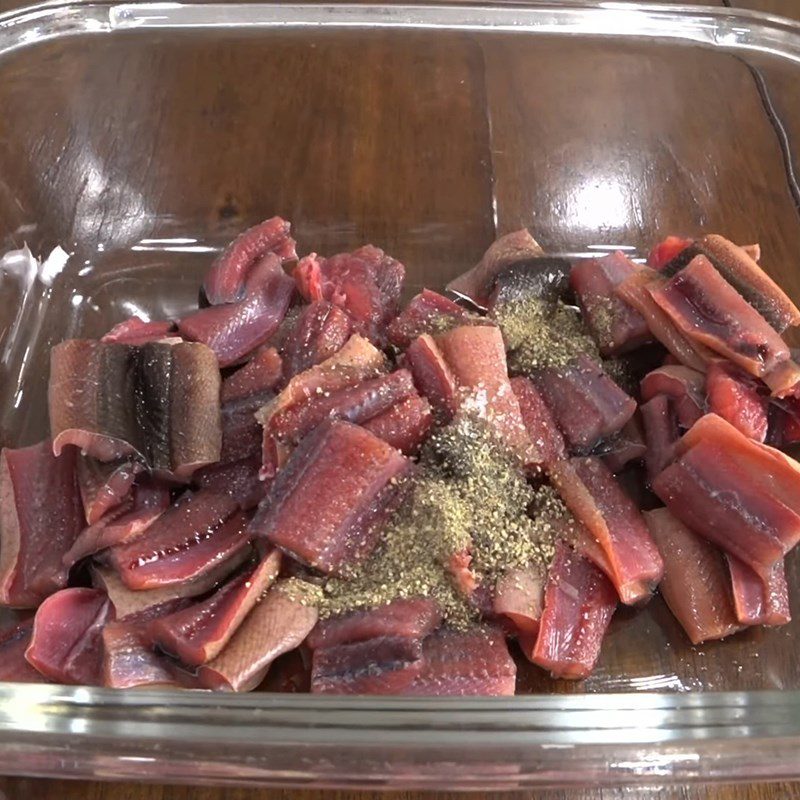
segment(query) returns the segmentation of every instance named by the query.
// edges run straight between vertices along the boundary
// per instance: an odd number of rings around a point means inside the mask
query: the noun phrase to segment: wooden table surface
[[[225,789],[13,778],[0,778],[0,800],[267,800],[316,800],[323,797],[339,800],[378,798],[378,793]],[[653,787],[647,790],[589,789],[582,791],[543,791],[529,794],[543,800],[653,800],[677,798],[684,800],[777,800],[800,797],[800,783],[765,784],[729,786]],[[545,198],[518,195],[516,187],[535,186],[535,181],[505,180],[519,167],[513,159],[504,160],[502,151],[515,152],[519,142],[495,142],[498,151],[493,174],[497,202],[505,219],[513,221],[515,208],[549,207]],[[790,135],[794,132],[800,137],[800,97],[795,86],[766,70],[763,77],[774,112]],[[772,12],[800,19],[800,0],[707,0],[707,4],[731,5]],[[502,84],[505,76],[514,75],[508,61],[515,55],[510,51],[497,53],[486,59],[486,81]],[[397,800],[421,800],[425,796],[452,800],[470,795],[410,793],[396,793]],[[465,170],[473,170],[476,187],[482,182],[485,165],[476,161],[465,165]],[[800,253],[800,237],[796,241],[786,232],[786,241],[773,245]],[[720,184],[731,196],[731,214],[737,213],[735,191],[738,178],[734,176],[731,185]],[[465,231],[464,242],[487,235],[485,230]],[[795,296],[800,296],[800,273],[795,272],[792,286]],[[536,134],[547,143],[548,129],[545,119]],[[20,4],[15,0],[0,0],[0,11]],[[325,176],[334,177],[325,163],[313,165]],[[513,795],[486,794],[481,796],[495,800]],[[796,219],[787,220],[783,230],[796,227]],[[361,198],[355,194],[351,199],[353,203],[361,203]],[[462,212],[454,205],[454,220]],[[558,176],[550,176],[545,184],[558,180]],[[792,217],[791,203],[787,203],[787,215]],[[755,169],[770,169],[770,165],[757,165]],[[515,112],[524,116],[527,112],[524,107]],[[524,125],[536,124],[536,120],[524,120]],[[509,82],[509,91],[513,91],[513,77]],[[747,201],[743,201],[744,214],[747,209]],[[500,88],[494,96],[502,97]],[[609,76],[609,80],[616,80],[619,76]],[[649,165],[641,164],[644,172]],[[519,224],[529,224],[523,218]],[[691,204],[691,196],[684,201]],[[738,121],[733,116],[731,125]],[[726,220],[720,220],[720,229]],[[742,160],[743,169],[748,165]]]

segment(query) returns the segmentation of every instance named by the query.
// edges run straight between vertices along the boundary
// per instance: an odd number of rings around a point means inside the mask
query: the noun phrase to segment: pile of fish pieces
[[[49,389],[50,439],[0,454],[0,604],[15,610],[0,636],[0,679],[130,687],[157,686],[245,691],[258,687],[272,667],[296,672],[274,683],[321,693],[437,695],[514,694],[517,669],[507,644],[513,638],[524,656],[558,678],[579,679],[591,674],[617,604],[642,605],[659,589],[692,643],[724,637],[750,625],[780,625],[790,620],[784,558],[800,537],[800,466],[781,450],[800,440],[800,369],[780,333],[800,322],[800,311],[758,266],[758,246],[740,247],[716,235],[690,241],[669,236],[639,266],[620,253],[571,263],[547,257],[526,230],[501,237],[475,266],[447,287],[471,302],[468,307],[426,288],[400,310],[404,266],[372,245],[324,259],[313,253],[298,260],[289,224],[277,216],[242,233],[214,262],[203,284],[203,308],[177,321],[124,320],[99,340],[68,340],[53,348]],[[432,597],[413,596],[321,618],[323,584],[329,578],[346,579],[380,547],[381,532],[404,501],[403,488],[429,435],[465,413],[481,415],[532,483],[549,482],[570,512],[549,564],[515,565],[490,586],[464,579],[469,553],[458,586],[477,611],[473,627],[453,629]],[[578,332],[564,359],[530,358],[542,350],[542,323],[574,308]],[[664,507],[643,512],[617,479],[619,472],[640,469]],[[508,322],[523,307],[536,310],[528,329]],[[628,370],[624,389],[613,368],[622,362]],[[276,659],[299,648],[299,660]]]

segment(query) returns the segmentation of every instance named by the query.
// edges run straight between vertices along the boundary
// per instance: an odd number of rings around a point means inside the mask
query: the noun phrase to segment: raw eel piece
[[[690,530],[663,507],[643,514],[665,560],[665,573],[659,588],[665,601],[693,644],[698,644],[704,641],[723,638],[741,629],[734,612],[729,578],[720,552],[712,545]]]
[[[549,671],[553,677],[573,680],[585,678],[591,673],[597,661],[604,636],[617,605],[617,597],[611,582],[598,568],[563,542],[558,542],[554,560],[549,572],[545,593],[544,607],[535,644],[532,649],[522,648],[526,656],[534,663]]]
[[[800,311],[782,289],[767,275],[747,248],[741,247],[716,234],[710,234],[701,238],[697,244],[700,250],[709,258],[720,273],[738,292],[776,331],[781,332],[788,327],[800,324]]]
[[[682,454],[699,443],[710,443],[726,453],[724,460],[736,461],[751,473],[750,482],[756,484],[765,496],[772,496],[800,516],[800,463],[775,448],[750,440],[728,422],[714,414],[707,414],[683,436],[678,446],[678,453]]]
[[[229,559],[218,564],[212,569],[195,579],[179,584],[147,590],[132,590],[125,585],[115,570],[95,564],[90,569],[93,585],[105,591],[115,608],[117,621],[146,618],[151,618],[158,613],[168,614],[189,604],[189,599],[206,593],[220,583],[249,558],[251,552],[244,550],[236,553]]]
[[[418,389],[432,404],[438,424],[445,424],[450,421],[457,411],[459,402],[456,381],[447,363],[433,338],[427,334],[422,334],[411,342],[405,353],[406,361],[413,376],[414,382]]]
[[[277,476],[251,524],[251,532],[267,539],[303,563],[327,573],[342,574],[369,555],[376,543],[380,525],[402,499],[396,483],[410,470],[410,462],[396,450],[364,429],[346,422],[338,421],[321,425],[303,441]]]
[[[227,402],[221,409],[222,442],[219,463],[223,465],[257,456],[262,449],[263,431],[255,415],[273,396],[270,391]]]
[[[587,559],[605,574],[613,583],[614,570],[611,562],[600,544],[583,524],[573,521],[572,523],[564,527],[563,539],[580,555]],[[636,597],[647,597],[651,594],[652,588],[648,582],[643,581],[638,584],[632,584],[629,588],[629,595]]]
[[[566,458],[566,444],[550,410],[533,382],[524,377],[515,377],[510,380],[511,387],[519,403],[523,422],[536,454],[535,461],[548,468],[558,461]]]
[[[709,364],[706,379],[709,411],[723,418],[747,436],[759,442],[765,442],[768,428],[768,398],[760,394],[755,379],[733,365],[723,361],[714,361]]]
[[[402,264],[370,244],[350,253],[344,253],[328,258],[322,258],[313,253],[300,260],[294,273],[297,286],[304,299],[311,302],[326,300],[344,309],[352,319],[353,330],[377,344],[383,344],[386,336],[386,326],[396,316],[406,268]]]
[[[800,391],[800,365],[792,359],[787,359],[782,361],[775,367],[765,374],[762,379],[769,388],[772,396],[780,398],[794,395],[797,396]]]
[[[421,293],[412,298],[403,310],[388,326],[388,340],[394,346],[404,350],[418,337],[424,334],[433,335],[451,327],[467,324],[491,324],[490,321],[471,313],[466,309],[443,295],[428,289],[423,289]]]
[[[282,350],[284,361],[285,379],[289,379],[328,359],[341,349],[349,339],[353,329],[351,320],[347,313],[339,307],[325,300],[320,300],[305,307],[283,343]]]
[[[153,620],[148,627],[149,636],[162,650],[178,658],[187,666],[198,666],[216,658],[277,577],[280,569],[281,555],[277,550],[270,550],[257,566],[233,578],[205,600],[173,613]]]
[[[32,666],[25,658],[25,653],[30,643],[33,626],[33,616],[26,619],[14,621],[4,626],[0,633],[0,681],[28,683],[48,683],[47,679]]]
[[[197,682],[194,677],[153,650],[147,638],[144,625],[140,623],[115,621],[108,623],[102,631],[103,649],[103,681],[105,686],[112,688],[130,688],[150,686],[197,688]]]
[[[31,640],[24,656],[39,672],[57,683],[99,685],[102,681],[102,631],[105,625],[114,618],[114,609],[105,593],[96,589],[84,588],[71,588],[58,591],[45,600],[36,612]]]
[[[193,483],[196,487],[208,489],[216,493],[230,495],[242,510],[249,510],[256,507],[265,495],[266,485],[259,477],[259,472],[261,465],[260,457],[253,457],[225,464],[212,465],[196,472],[193,477]]]
[[[652,248],[647,257],[647,265],[653,269],[660,270],[664,268],[684,251],[693,243],[691,239],[687,239],[671,235],[667,237]]]
[[[505,349],[499,328],[482,326],[476,327],[460,326],[436,338],[436,342],[459,387],[459,407],[478,413],[490,422],[507,447],[525,463],[529,463],[534,457],[532,444],[524,425],[518,401],[511,388],[508,376]]]
[[[121,544],[139,537],[170,505],[170,495],[168,487],[152,482],[135,485],[129,502],[113,510],[97,522],[82,530],[70,549],[64,555],[62,561],[65,567],[70,568],[81,559],[107,548]]]
[[[551,480],[572,514],[588,529],[604,550],[612,572],[612,580],[622,602],[629,605],[646,601],[663,574],[663,562],[636,505],[617,483],[613,475],[599,458],[588,457],[559,462],[551,471]]]
[[[713,352],[703,345],[693,341],[682,333],[672,322],[670,318],[655,301],[650,292],[650,288],[663,286],[667,281],[654,270],[643,269],[616,287],[615,294],[639,311],[646,321],[654,337],[683,365],[704,372],[706,362],[713,356]]]
[[[602,452],[602,459],[611,472],[615,473],[619,472],[631,462],[640,461],[645,457],[647,450],[644,431],[638,414],[635,414],[623,427],[619,434],[613,439],[607,443]]]
[[[731,449],[721,447],[709,438],[693,446],[662,472],[653,483],[653,489],[676,517],[693,530],[744,561],[760,573],[766,572],[800,540],[800,516],[780,501],[774,491],[761,485],[763,476],[754,474],[752,468]]]
[[[207,688],[239,692],[252,690],[263,680],[270,666],[278,656],[292,650],[303,642],[317,622],[318,613],[314,604],[293,589],[293,579],[288,579],[273,586],[264,599],[254,607],[223,650],[216,658],[199,668],[198,675],[201,685]]]
[[[764,574],[759,574],[742,561],[734,556],[726,555],[732,585],[735,614],[739,622],[745,625],[758,625],[779,626],[791,621],[788,593],[784,564],[782,560],[777,561],[770,571]]]
[[[397,638],[422,639],[433,632],[440,625],[442,617],[435,600],[431,598],[415,597],[411,598],[399,598],[376,608],[354,611],[320,621],[308,637],[307,644],[313,650],[379,638]]]
[[[248,279],[244,298],[234,303],[215,305],[200,310],[178,321],[178,330],[184,338],[205,344],[215,353],[222,368],[236,363],[267,341],[275,332],[286,314],[294,292],[294,282],[281,268],[281,260],[276,254],[269,254],[256,266]]]
[[[493,612],[510,620],[518,631],[534,636],[538,631],[544,603],[544,593],[546,577],[544,568],[539,565],[531,565],[525,568],[510,568],[497,580],[493,603]]]
[[[241,299],[245,291],[245,283],[256,264],[269,254],[276,254],[282,263],[296,259],[295,242],[290,235],[290,223],[278,217],[274,217],[244,231],[230,244],[216,260],[207,274],[203,285],[206,297],[210,304],[230,303]]]
[[[707,258],[698,255],[682,270],[662,286],[647,286],[650,295],[683,334],[738,364],[750,374],[760,378],[773,370],[779,363],[790,358],[788,347],[760,314],[724,279]]]
[[[702,372],[680,365],[665,365],[648,373],[640,382],[641,402],[647,402],[659,394],[669,396],[680,426],[688,430],[705,412],[705,377]]]
[[[104,461],[133,456],[142,457],[153,469],[183,481],[198,467],[219,460],[221,439],[219,413],[220,376],[215,355],[202,344],[182,342],[176,344],[152,343],[138,347],[87,340],[67,340],[52,349],[49,391],[50,424],[54,436],[53,449],[57,455],[66,444],[77,445],[87,454]]]
[[[16,450],[5,448],[0,455],[0,603],[16,607],[36,607],[45,597],[66,585],[68,574],[62,563],[63,554],[71,547],[84,525],[84,519],[76,475],[76,452],[72,447],[59,456],[53,456],[51,441],[45,441],[36,445]]]
[[[386,695],[401,694],[423,670],[423,644],[421,639],[383,636],[378,638],[316,649],[313,654],[311,680],[311,693],[346,695]]]
[[[411,373],[404,368],[388,374],[365,380],[357,385],[319,394],[301,405],[292,407],[276,414],[270,419],[269,434],[284,445],[294,445],[324,421],[340,419],[355,423],[361,423],[387,411],[396,403],[403,401],[416,393]]]
[[[558,300],[571,299],[569,288],[569,277],[572,265],[568,259],[544,256],[530,259],[510,266],[498,274],[488,305],[489,315],[494,316],[497,310],[508,304],[524,302],[534,298],[550,305]]]
[[[598,344],[602,355],[617,355],[637,348],[652,339],[646,321],[639,312],[613,293],[614,288],[641,269],[618,251],[601,259],[585,259],[574,264],[570,274],[570,283],[576,295],[585,320]]]
[[[124,583],[130,588],[136,590],[157,588],[195,579],[212,569],[218,564],[249,548],[250,537],[247,532],[249,518],[241,511],[234,513],[237,504],[227,495],[209,497],[207,490],[201,490],[193,495],[187,494],[146,531],[143,536],[131,542],[109,549],[107,559],[118,571]]]
[[[676,416],[673,409],[671,400],[665,395],[658,394],[640,407],[644,427],[647,447],[645,458],[648,479],[651,484],[663,470],[675,459],[675,445],[680,436]]]
[[[105,463],[86,456],[77,456],[77,477],[86,520],[89,525],[96,523],[106,512],[122,503],[130,491],[137,474],[141,471],[142,465],[137,462],[128,461]]]
[[[222,381],[220,400],[222,404],[242,400],[256,395],[265,397],[264,403],[271,397],[271,393],[280,382],[283,375],[283,362],[275,347],[264,347],[255,354],[253,358],[231,375]]]
[[[353,334],[344,346],[331,357],[292,378],[281,392],[263,408],[258,420],[266,426],[273,415],[303,402],[316,395],[355,385],[366,379],[375,377],[386,371],[387,366],[385,356],[367,340],[358,334]]]
[[[404,454],[405,455],[415,455],[427,437],[433,423],[433,416],[431,406],[427,399],[415,393],[406,399],[396,403],[386,411],[369,419],[363,423],[363,427]]]
[[[442,629],[423,640],[423,666],[420,673],[409,686],[402,690],[402,695],[431,696],[480,696],[484,695],[509,696],[515,694],[516,666],[509,652],[504,636],[497,631],[486,626],[479,626],[464,632]]]
[[[551,412],[569,447],[576,452],[588,452],[601,441],[614,435],[630,420],[636,409],[636,401],[629,396],[606,374],[601,366],[587,355],[582,355],[564,367],[553,367],[538,369],[532,377],[538,390]]]
[[[175,326],[171,321],[154,321],[148,322],[135,315],[110,329],[101,339],[102,342],[108,342],[135,345],[142,345],[150,342],[154,342],[172,336]]]
[[[492,243],[476,266],[447,284],[448,290],[471,300],[482,307],[488,305],[496,277],[513,264],[541,257],[545,255],[543,250],[525,228],[515,232],[504,235]]]

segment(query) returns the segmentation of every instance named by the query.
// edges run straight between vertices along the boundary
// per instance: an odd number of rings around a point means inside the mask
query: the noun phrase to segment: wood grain
[[[46,45],[45,71],[20,57],[12,80],[0,83],[0,108],[18,110],[32,135],[19,139],[8,135],[8,116],[0,121],[0,245],[21,244],[23,225],[37,226],[23,236],[40,251],[58,242],[72,242],[96,271],[82,316],[72,319],[73,328],[93,334],[116,309],[106,278],[123,272],[129,298],[149,303],[147,284],[169,272],[168,291],[186,304],[209,255],[130,250],[132,245],[191,232],[211,246],[274,209],[294,219],[304,249],[334,250],[373,240],[410,264],[413,284],[441,282],[473,259],[494,235],[493,213],[501,231],[528,224],[549,248],[573,250],[595,244],[645,247],[654,229],[688,233],[715,228],[743,241],[761,240],[769,269],[800,298],[800,222],[786,174],[786,157],[753,75],[740,61],[684,51],[676,68],[673,48],[592,44],[577,52],[554,39],[533,53],[520,51],[509,38],[484,47],[468,36],[444,35],[430,48],[411,41],[406,52],[375,36],[366,51],[341,39],[289,34],[277,43],[279,71],[256,39],[235,36],[224,43],[176,37],[168,50],[157,36],[144,48],[118,40],[77,60],[57,43]],[[758,632],[700,651],[688,649],[667,610],[657,600],[643,613],[618,615],[594,684],[608,689],[610,677],[624,671],[627,680],[653,675],[652,652],[668,650],[663,689],[675,682],[751,686],[800,684],[795,630]],[[223,789],[0,778],[0,790],[8,800],[339,800],[379,798],[377,793]],[[542,800],[779,800],[800,797],[800,783],[535,793]],[[800,144],[800,106],[793,72],[766,60],[760,67],[777,118],[784,127],[796,169]],[[733,5],[800,17],[797,0],[741,0]],[[17,437],[42,424],[35,400],[14,423]],[[553,690],[553,684],[531,669],[522,679],[528,690]],[[211,81],[196,81],[207,58],[218,66]],[[63,328],[41,333],[39,359]],[[794,586],[800,584],[800,559],[791,566]],[[424,793],[397,793],[404,800],[434,797]],[[0,12],[19,4],[14,0],[0,0]],[[646,636],[649,653],[631,643]],[[297,85],[314,88],[299,101]],[[442,800],[476,796],[441,793]],[[119,152],[119,141],[136,144]],[[482,794],[489,800],[513,795]]]

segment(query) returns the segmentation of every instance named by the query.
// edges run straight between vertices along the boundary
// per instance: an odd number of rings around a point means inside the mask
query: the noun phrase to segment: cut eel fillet
[[[641,402],[645,403],[658,395],[665,395],[669,398],[677,416],[678,423],[685,429],[690,428],[705,412],[705,377],[702,372],[680,365],[665,365],[649,372],[640,382]]]
[[[641,414],[644,426],[647,447],[645,458],[648,479],[651,484],[666,467],[675,459],[675,445],[680,437],[680,433],[671,400],[666,395],[660,394],[653,397],[641,406]]]
[[[288,309],[294,293],[294,284],[291,278],[282,270],[280,257],[270,254],[254,267],[246,285],[246,292],[244,298],[234,303],[215,305],[202,309],[180,320],[178,326],[179,333],[186,339],[205,344],[215,353],[221,367],[236,364],[266,342],[278,329]]]
[[[599,656],[603,639],[617,605],[617,595],[610,581],[598,568],[563,542],[558,542],[553,563],[550,568],[545,592],[544,607],[537,636],[531,649],[529,640],[521,640],[523,651],[530,660],[550,672],[553,677],[574,680],[585,678],[592,672]]]
[[[322,258],[313,253],[301,259],[294,271],[294,277],[300,294],[309,302],[326,300],[342,308],[352,320],[353,330],[379,345],[385,344],[387,324],[397,315],[405,270],[401,263],[372,245],[366,245],[351,253],[344,253],[328,258]]]
[[[267,399],[271,398],[272,392],[282,380],[283,374],[283,362],[275,347],[265,347],[260,350],[243,366],[222,381],[220,402],[224,404],[270,393]]]
[[[675,515],[691,528],[742,560],[763,575],[800,540],[800,464],[776,449],[749,439],[731,424],[714,414],[707,414],[682,438],[676,448],[678,459],[660,475],[654,484],[654,489]]]
[[[77,456],[77,477],[87,523],[91,526],[110,510],[118,506],[125,500],[132,488],[136,475],[143,469],[140,463],[128,460],[107,463],[85,456]]]
[[[612,580],[622,602],[629,605],[646,601],[663,574],[663,561],[637,507],[616,481],[613,475],[599,458],[588,457],[559,462],[551,471],[551,480],[570,511],[590,532],[600,545],[608,559]]]
[[[135,590],[158,588],[196,579],[238,553],[249,549],[250,537],[247,530],[250,517],[236,509],[236,503],[227,495],[209,497],[203,489],[193,495],[189,494],[158,519],[141,537],[131,542],[107,550],[107,559],[116,568],[125,584]]]
[[[398,481],[408,473],[411,463],[394,448],[361,427],[345,422],[326,422],[304,439],[277,476],[251,525],[251,530],[257,535],[265,538],[303,563],[327,573],[340,574],[347,572],[370,554],[376,543],[380,527],[401,501]]]
[[[139,537],[170,506],[170,493],[166,486],[150,481],[134,487],[130,501],[114,509],[92,525],[83,529],[62,560],[65,567],[70,568],[81,559],[107,548],[118,545]]]
[[[511,386],[519,403],[524,426],[532,443],[535,453],[531,458],[532,465],[549,468],[559,461],[566,458],[566,444],[553,416],[542,395],[531,380],[521,376],[510,379]]]
[[[532,376],[538,390],[550,410],[570,449],[577,453],[588,453],[600,442],[618,433],[636,412],[636,401],[623,391],[590,356],[583,354],[565,366],[538,369]]]
[[[399,693],[403,695],[426,696],[511,696],[515,692],[516,666],[509,652],[505,637],[498,631],[487,626],[477,626],[472,629],[462,632],[443,628],[424,639],[422,651],[422,669],[412,682]]]
[[[263,427],[263,453],[262,477],[271,478],[287,459],[292,448],[284,446],[272,432],[273,421],[294,409],[298,409],[313,398],[342,389],[356,386],[363,381],[379,376],[386,372],[386,358],[380,351],[361,335],[353,334],[342,349],[325,361],[292,378],[285,387],[276,397],[265,404],[256,414],[256,418]]]
[[[651,333],[644,318],[639,311],[614,294],[614,288],[641,269],[622,253],[618,251],[599,259],[588,259],[576,262],[571,269],[570,282],[576,295],[585,320],[599,346],[601,354],[607,356],[617,355],[635,349],[651,340]]]
[[[545,569],[540,565],[534,564],[524,568],[517,567],[508,569],[496,582],[492,610],[496,614],[509,620],[518,632],[533,636],[537,635],[544,606],[544,594],[546,579]]]
[[[293,589],[294,580],[290,579],[276,583],[263,599],[255,606],[219,655],[198,669],[198,677],[202,686],[211,689],[240,692],[254,689],[264,678],[271,665],[277,657],[298,647],[306,638],[319,619],[316,606]]]
[[[0,629],[0,681],[24,683],[49,683],[48,679],[37,670],[26,660],[25,655],[31,640],[34,620],[32,616],[23,619],[9,622]]]
[[[208,598],[171,614],[154,619],[148,626],[149,636],[162,650],[176,657],[183,663],[190,666],[199,666],[217,657],[245,619],[276,579],[280,570],[281,556],[279,551],[272,549],[267,552],[258,565],[239,574],[218,589]]]
[[[739,293],[749,304],[759,312],[776,331],[781,332],[790,326],[800,325],[800,311],[782,289],[767,274],[757,263],[760,250],[757,246],[741,247],[716,234],[709,234],[697,241],[697,248],[709,258],[720,273]]]
[[[234,239],[215,261],[205,278],[203,286],[206,298],[213,305],[224,303],[232,303],[241,299],[245,293],[247,281],[254,267],[269,254],[274,254],[283,262],[296,259],[295,242],[290,236],[291,224],[279,217],[273,217],[248,229]]]
[[[601,457],[606,465],[612,473],[618,473],[632,462],[640,461],[645,457],[647,450],[644,432],[639,414],[635,414],[623,427],[620,432],[603,447]]]
[[[418,337],[424,334],[431,335],[441,333],[443,329],[470,324],[493,324],[488,319],[473,314],[450,299],[429,289],[424,289],[413,298],[390,324],[388,330],[388,340],[394,346],[404,350]]]
[[[791,616],[784,562],[779,559],[767,573],[761,575],[735,556],[726,555],[732,586],[735,612],[737,620],[744,625],[757,625],[778,626],[791,622]]]
[[[423,397],[415,393],[406,399],[394,404],[386,411],[364,422],[363,427],[407,456],[416,454],[427,437],[433,424],[433,415],[430,403]]]
[[[519,403],[511,387],[508,375],[505,350],[501,332],[497,327],[475,326],[460,326],[436,338],[436,343],[449,366],[459,388],[460,408],[479,414],[491,424],[507,447],[526,464],[536,457],[523,421]]]
[[[0,603],[14,607],[34,607],[52,593],[66,586],[68,575],[61,559],[73,544],[84,525],[84,518],[76,474],[76,451],[71,447],[59,456],[54,456],[51,441],[20,449],[3,449],[0,455]]]
[[[420,673],[423,667],[423,644],[421,639],[398,636],[383,636],[375,638],[316,649],[313,654],[311,680],[311,692],[316,694],[385,695],[402,694]]]
[[[665,508],[644,512],[647,524],[665,560],[665,571],[660,587],[661,594],[675,617],[693,644],[725,637],[743,628],[735,614],[729,577],[721,553],[710,543],[690,530]]]
[[[289,379],[328,359],[340,350],[348,340],[353,331],[350,317],[344,310],[324,299],[311,303],[302,310],[296,322],[284,341],[282,347],[284,362],[285,380]]]
[[[654,299],[650,291],[653,287],[661,287],[666,283],[666,279],[654,270],[643,269],[616,287],[615,294],[639,311],[646,321],[654,337],[683,365],[702,372],[708,360],[713,357],[713,351],[704,345],[694,341],[675,326],[667,314]]]
[[[443,617],[434,598],[413,597],[411,598],[399,598],[377,607],[352,611],[320,621],[310,635],[307,641],[308,646],[314,650],[373,639],[387,637],[415,639],[422,639],[437,629]]]
[[[762,377],[773,370],[782,362],[790,359],[789,349],[780,336],[767,322],[720,274],[705,256],[697,256],[689,264],[663,285],[648,284],[647,289],[653,299],[682,333],[692,340],[731,360],[755,377]]]
[[[732,364],[722,361],[714,361],[709,364],[706,379],[709,411],[725,419],[745,435],[759,442],[765,442],[768,430],[768,421],[769,399],[759,392],[758,384],[755,379]]]
[[[412,374],[414,382],[419,391],[428,399],[432,406],[438,423],[445,424],[451,420],[456,413],[459,404],[458,389],[455,378],[442,353],[432,336],[424,333],[411,342],[405,353],[406,362]]]
[[[140,345],[165,339],[174,335],[175,325],[169,321],[146,321],[137,316],[133,316],[115,326],[102,337],[100,341],[105,342],[135,345]]]
[[[220,378],[216,356],[202,344],[181,342],[176,344],[154,343],[138,347],[87,340],[68,340],[54,347],[51,353],[49,406],[54,453],[59,454],[65,445],[71,444],[103,462],[134,456],[144,459],[151,469],[179,480],[186,480],[196,468],[219,460],[221,437],[219,408]]]
[[[502,272],[514,264],[545,256],[544,252],[526,228],[504,235],[492,243],[476,266],[447,284],[447,290],[469,299],[479,306],[487,306],[489,302],[496,278]]]
[[[106,623],[114,619],[114,609],[105,592],[89,588],[67,588],[59,591],[47,598],[37,610],[34,621],[32,637],[24,657],[41,673],[55,682],[70,684],[97,685],[102,684],[102,632]]]

